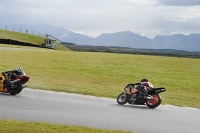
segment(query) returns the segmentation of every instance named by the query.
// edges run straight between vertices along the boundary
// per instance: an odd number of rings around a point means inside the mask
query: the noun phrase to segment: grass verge
[[[59,125],[44,123],[29,122],[25,122],[9,120],[0,120],[0,132],[3,133],[58,133],[56,132],[63,133],[130,133],[132,132],[128,132],[113,130],[107,130],[91,128],[78,126]]]

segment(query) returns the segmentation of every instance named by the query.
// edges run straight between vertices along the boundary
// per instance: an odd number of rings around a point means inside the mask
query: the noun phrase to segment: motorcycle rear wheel
[[[153,101],[151,100],[147,100],[146,103],[147,106],[152,109],[158,107],[161,103],[162,100],[160,96],[156,94],[155,94],[151,96],[155,99]]]
[[[18,83],[15,83],[9,87],[8,91],[11,95],[15,95],[21,92],[23,88],[22,85],[22,83],[20,82],[16,82]]]
[[[128,101],[128,99],[126,93],[122,92],[117,98],[117,103],[121,105],[123,105],[127,103]]]

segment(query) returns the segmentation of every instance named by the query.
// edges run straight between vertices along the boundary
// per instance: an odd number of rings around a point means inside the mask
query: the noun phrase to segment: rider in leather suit
[[[140,82],[136,83],[128,84],[130,85],[126,86],[126,92],[130,97],[134,95],[133,94],[137,92],[138,91],[140,92],[144,99],[150,99],[151,101],[152,97],[153,96],[148,95],[147,91],[152,88],[153,88],[153,85],[149,82],[147,78],[143,78]],[[137,87],[135,88],[132,86],[137,85]]]

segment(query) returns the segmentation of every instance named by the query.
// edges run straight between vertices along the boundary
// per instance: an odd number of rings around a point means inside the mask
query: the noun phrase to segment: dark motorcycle
[[[23,88],[27,87],[24,84],[28,82],[30,78],[29,77],[25,75],[25,73],[22,69],[21,67],[18,67],[14,70],[10,71],[2,72],[2,74],[0,74],[0,92],[9,93],[12,95],[15,95],[21,92]]]
[[[166,89],[162,87],[160,88],[151,88],[148,90],[147,91],[148,95],[152,97],[153,98],[149,99],[144,98],[142,90],[142,86],[137,86],[134,84],[129,84],[126,86],[128,86],[132,85],[131,86],[136,89],[136,93],[132,94],[133,95],[128,95],[126,92],[125,87],[124,92],[122,92],[117,98],[117,103],[121,105],[123,105],[127,103],[131,104],[140,105],[145,105],[145,103],[148,107],[153,109],[154,108],[158,107],[161,103],[162,100],[160,96],[159,97],[159,93],[167,91],[166,90]]]

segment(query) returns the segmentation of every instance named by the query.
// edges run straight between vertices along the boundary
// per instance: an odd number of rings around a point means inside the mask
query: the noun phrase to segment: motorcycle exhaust
[[[17,79],[13,81],[10,81],[10,84],[13,84],[20,81],[22,79]]]
[[[151,97],[146,97],[147,100],[151,100],[153,98]]]
[[[149,100],[153,101],[155,99],[151,96],[146,97],[147,100]]]

